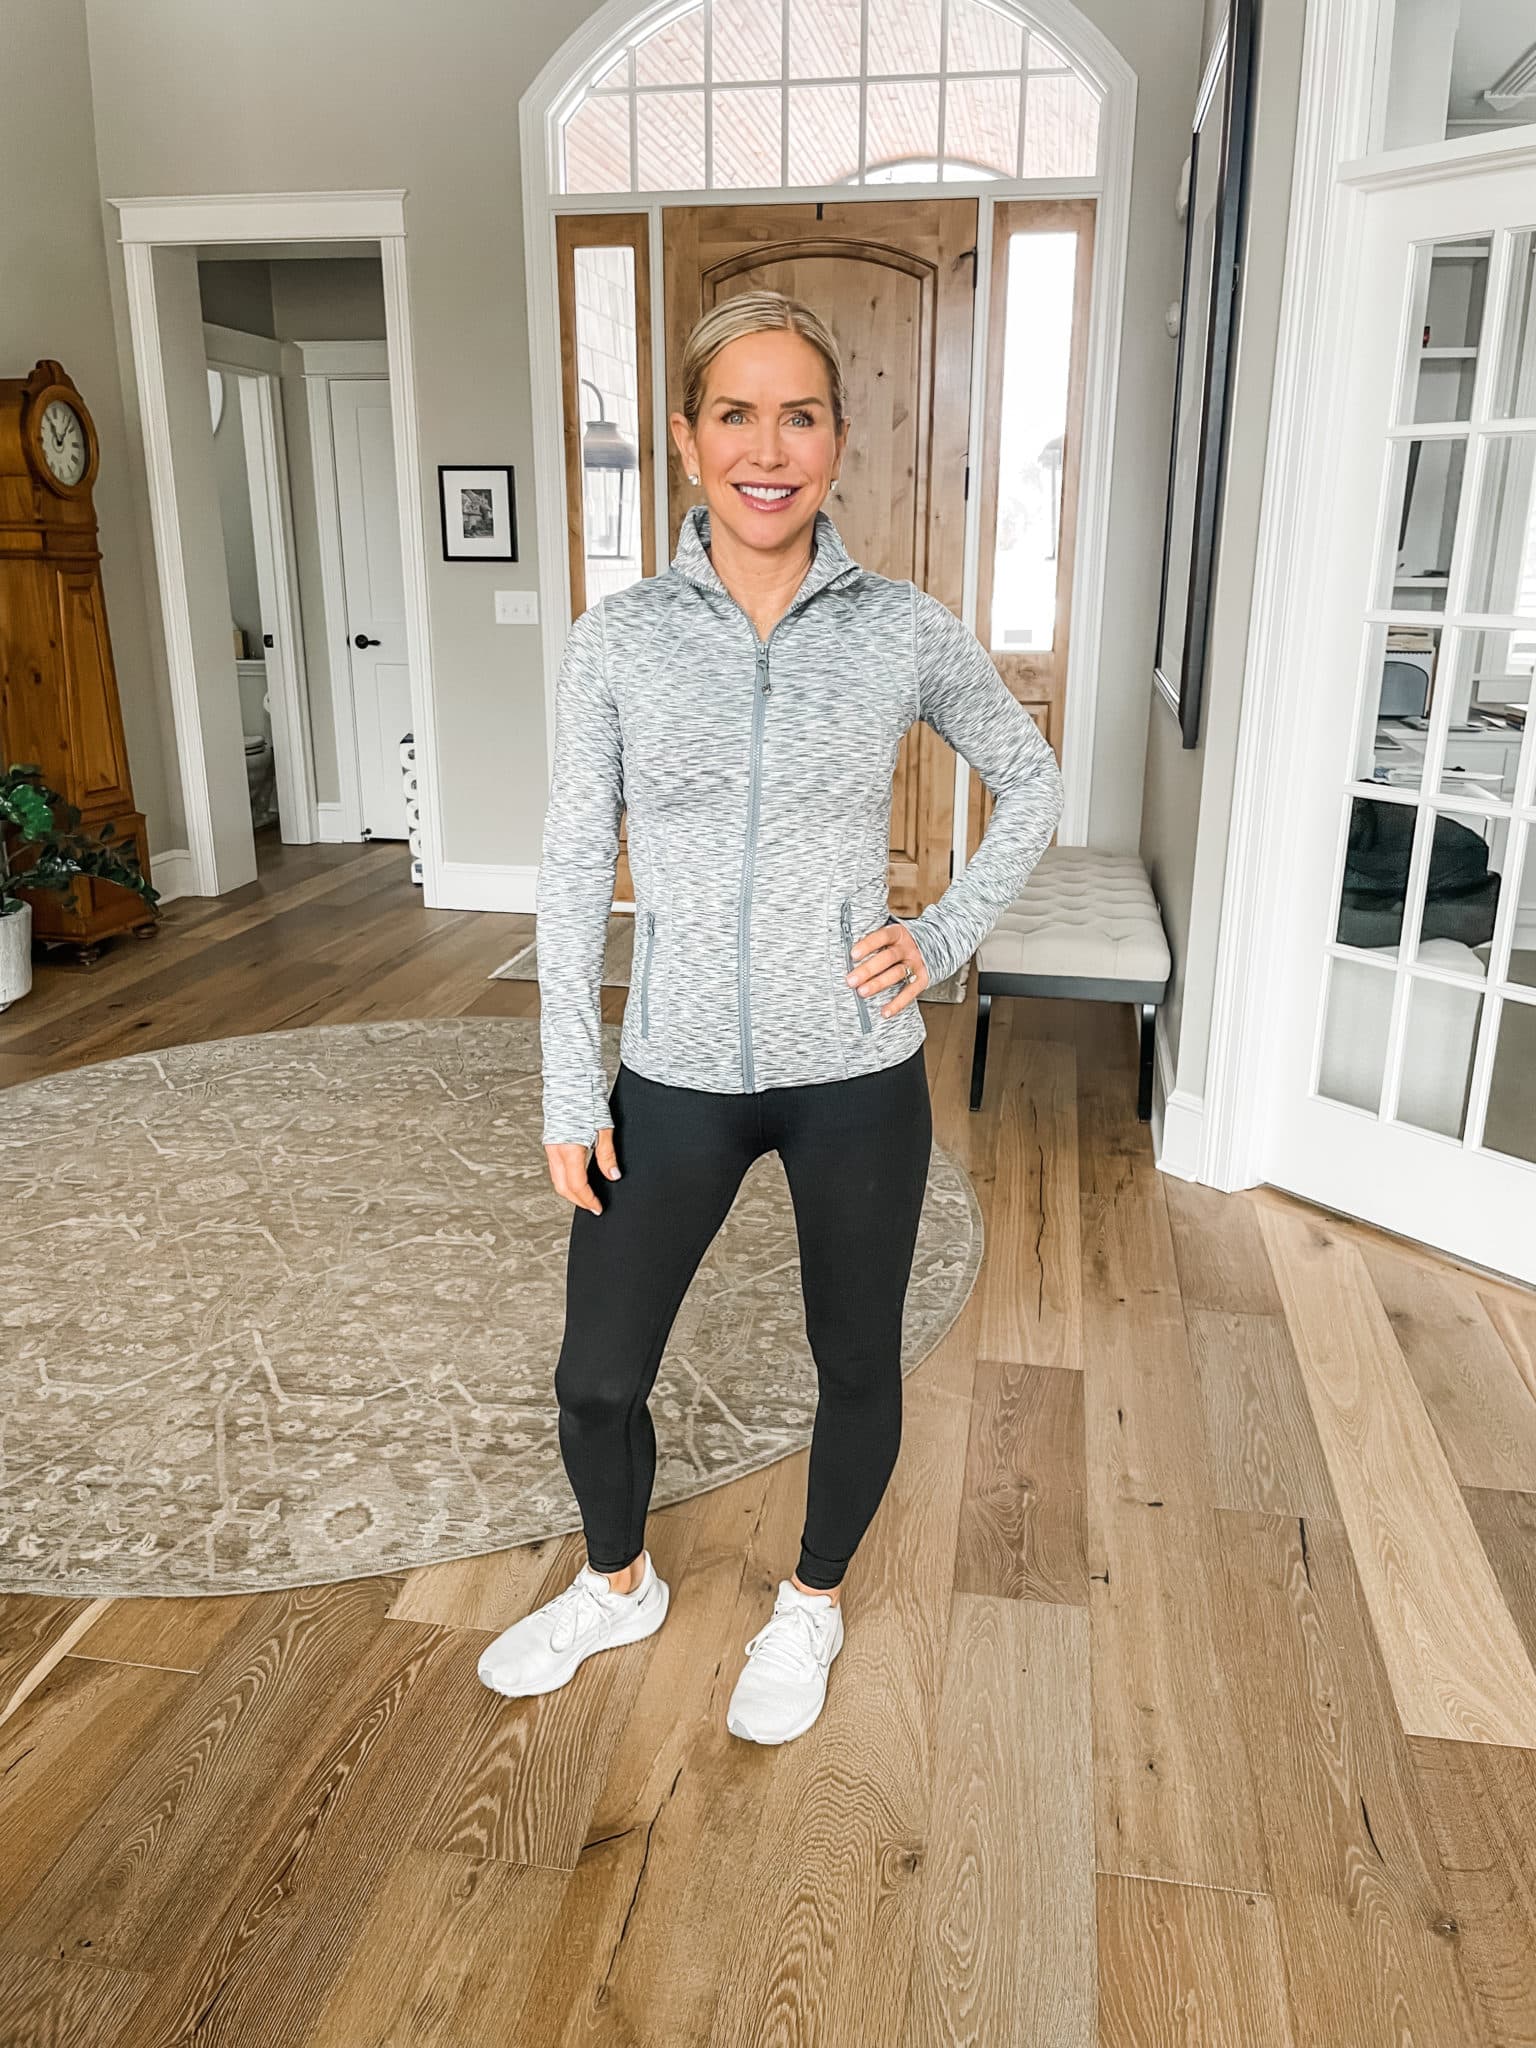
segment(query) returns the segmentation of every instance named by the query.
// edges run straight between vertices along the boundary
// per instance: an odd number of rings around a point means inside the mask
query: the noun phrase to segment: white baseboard
[[[444,861],[437,870],[437,894],[432,907],[514,913],[533,913],[536,906],[537,865],[517,865]]]
[[[316,804],[316,819],[318,840],[323,843],[342,843],[345,837],[343,822],[343,806],[339,801],[333,802],[322,801]]]
[[[1162,1006],[1156,1012],[1154,1035],[1156,1070],[1152,1117],[1154,1152],[1159,1170],[1188,1181],[1199,1181],[1204,1145],[1204,1098],[1175,1088],[1173,1058],[1167,1039]]]
[[[162,902],[174,901],[191,893],[193,870],[190,849],[184,847],[151,851],[151,885],[158,891]]]

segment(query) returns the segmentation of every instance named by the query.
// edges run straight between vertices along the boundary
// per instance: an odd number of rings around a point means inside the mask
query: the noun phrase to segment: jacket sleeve
[[[1015,899],[1055,831],[1064,803],[1064,784],[1054,753],[1029,712],[1011,693],[983,644],[939,599],[913,585],[913,625],[921,717],[977,771],[997,801],[978,848],[937,901],[914,919],[894,918],[909,927],[934,984],[956,971],[973,953]]]
[[[543,1143],[593,1143],[598,1129],[612,1124],[601,1040],[601,974],[615,878],[623,797],[622,747],[617,709],[608,684],[602,600],[575,619],[566,640],[557,681],[554,759],[536,888],[536,927],[543,1079]]]

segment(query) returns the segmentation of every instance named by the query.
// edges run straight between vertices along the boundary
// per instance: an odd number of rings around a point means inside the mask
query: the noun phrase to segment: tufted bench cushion
[[[1157,905],[1140,856],[1053,845],[1044,851],[1019,896],[982,943],[976,956],[978,972],[1081,983],[1106,981],[1116,986],[1091,993],[1129,1000],[1161,1000],[1170,969],[1170,957]],[[1055,991],[1042,988],[1035,993],[1089,993],[1088,989]]]
[[[1132,1002],[1142,1006],[1142,1053],[1138,1111],[1143,1118],[1150,1115],[1154,1011],[1164,996],[1170,969],[1170,955],[1150,881],[1139,855],[1052,845],[1042,854],[1021,892],[981,944],[976,955],[978,1009],[970,1107],[979,1108],[982,1099],[990,1005],[994,996],[1054,996]]]

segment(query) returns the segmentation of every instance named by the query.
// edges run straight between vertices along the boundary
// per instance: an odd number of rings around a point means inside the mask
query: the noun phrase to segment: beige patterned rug
[[[613,912],[608,919],[601,981],[604,986],[629,986],[632,974],[634,918],[631,913]],[[954,974],[921,993],[918,999],[923,1002],[958,1004],[966,999],[970,963],[968,959]],[[489,978],[537,980],[536,940],[530,942],[493,972]]]
[[[95,1065],[0,1091],[0,1183],[8,1225],[0,1253],[0,1590],[65,1595],[192,1595],[316,1584],[482,1554],[581,1526],[559,1455],[552,1378],[561,1338],[570,1207],[551,1188],[540,1138],[540,1058],[536,1020],[448,1019],[328,1026],[190,1044]],[[659,1447],[654,1506],[691,1497],[809,1443],[816,1381],[805,1336],[792,1208],[778,1158],[755,1163],[678,1316],[651,1401]],[[936,1145],[906,1309],[903,1371],[918,1366],[964,1307],[982,1256],[982,1216],[966,1172]],[[610,1077],[618,1064],[618,1027],[604,1028]]]

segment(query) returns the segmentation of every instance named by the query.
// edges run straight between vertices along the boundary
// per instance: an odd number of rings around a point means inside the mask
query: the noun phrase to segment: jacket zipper
[[[845,963],[848,972],[854,972],[855,964],[852,953],[852,922],[851,899],[843,898],[841,906],[841,921]],[[858,1009],[861,1031],[867,1034],[871,1028],[867,999],[855,990],[854,994]]]
[[[816,591],[792,604],[771,629],[766,643],[758,636],[754,623],[742,607],[731,599],[751,630],[756,651],[753,721],[749,770],[749,813],[739,918],[738,985],[743,1080],[745,1092],[754,1092],[754,1071],[751,1048],[750,995],[750,922],[752,867],[758,823],[762,737],[766,698],[770,695],[769,656],[772,640],[785,621],[807,605],[820,591]]]
[[[749,780],[749,809],[747,838],[743,864],[741,904],[739,913],[738,992],[744,1091],[754,1091],[754,1072],[752,1059],[749,986],[750,972],[750,917],[752,870],[759,810],[762,732],[765,703],[771,687],[768,675],[769,647],[777,623],[770,633],[768,644],[760,640],[753,629],[757,648]]]
[[[655,911],[647,911],[647,939],[641,987],[641,1037],[649,1037],[649,1026],[648,993],[655,939]]]

